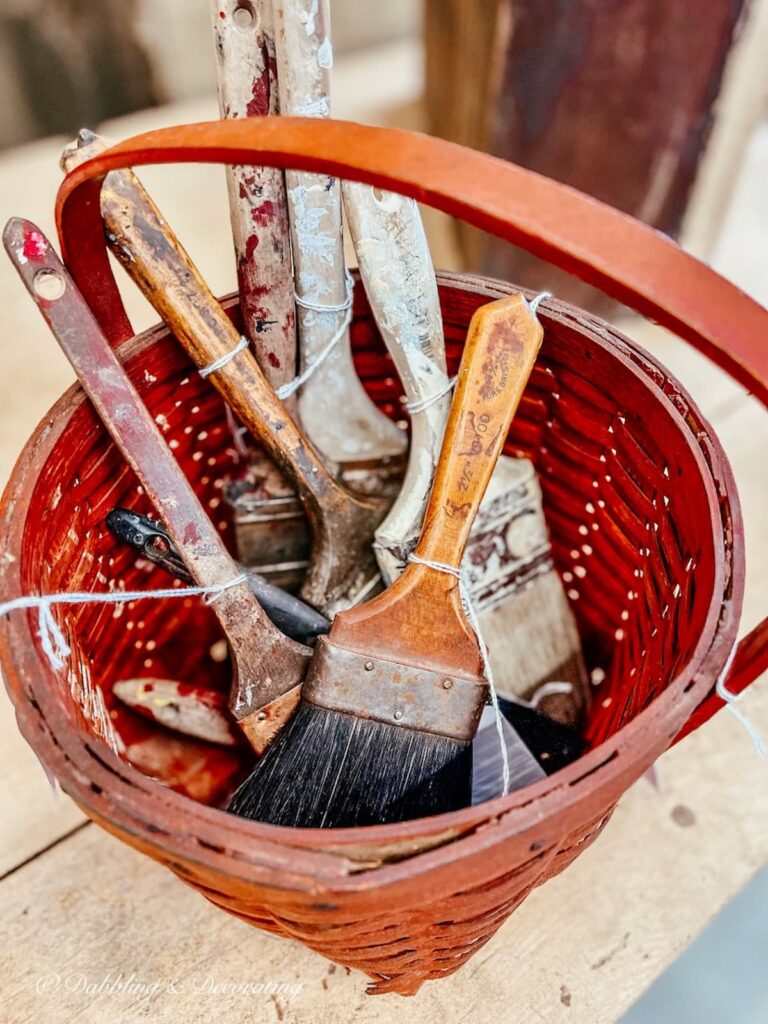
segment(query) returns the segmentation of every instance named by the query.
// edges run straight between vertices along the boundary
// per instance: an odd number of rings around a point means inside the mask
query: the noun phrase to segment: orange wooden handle
[[[423,531],[414,553],[420,558],[459,567],[472,524],[491,477],[532,369],[543,338],[542,328],[522,294],[518,293],[482,307],[472,315],[439,461],[426,511]]]

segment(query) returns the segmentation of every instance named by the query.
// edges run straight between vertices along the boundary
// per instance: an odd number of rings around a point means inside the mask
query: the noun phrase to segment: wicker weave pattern
[[[562,870],[599,834],[623,790],[663,751],[719,673],[735,633],[735,611],[728,603],[732,561],[741,557],[729,474],[721,450],[678,385],[606,325],[572,308],[548,302],[542,312],[547,337],[505,450],[533,458],[541,478],[555,558],[572,600],[596,686],[588,720],[589,753],[576,764],[520,794],[438,819],[334,834],[275,829],[235,819],[157,786],[108,749],[113,728],[125,744],[140,740],[154,730],[112,705],[111,684],[128,675],[160,675],[227,688],[227,668],[210,656],[219,634],[212,612],[194,600],[57,611],[75,652],[68,673],[53,673],[35,649],[33,621],[3,623],[3,665],[22,729],[39,755],[88,814],[128,842],[161,861],[210,900],[260,927],[294,937],[339,963],[361,969],[375,979],[374,991],[414,992],[424,980],[451,974],[481,947],[534,886]],[[15,473],[6,507],[5,544],[16,556],[16,591],[104,590],[111,580],[132,589],[163,585],[166,578],[114,543],[102,525],[106,512],[118,502],[149,512],[134,478],[77,392],[67,393],[52,413],[52,428],[36,435]],[[233,536],[220,489],[220,477],[240,470],[220,400],[210,385],[191,372],[183,354],[158,331],[130,343],[130,372],[223,536]],[[394,419],[402,418],[400,387],[358,287],[353,335],[358,369],[371,395]],[[458,365],[464,332],[475,307],[512,288],[481,280],[444,276],[442,286],[449,367]],[[27,511],[12,516],[17,499]],[[59,481],[75,480],[63,495]]]

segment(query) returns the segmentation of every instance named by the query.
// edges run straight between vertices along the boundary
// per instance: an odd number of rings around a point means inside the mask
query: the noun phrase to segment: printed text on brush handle
[[[542,328],[529,310],[523,295],[517,294],[479,309],[471,322],[439,463],[426,514],[424,531],[415,553],[421,558],[458,566],[479,504],[484,494],[534,363],[542,338]]]

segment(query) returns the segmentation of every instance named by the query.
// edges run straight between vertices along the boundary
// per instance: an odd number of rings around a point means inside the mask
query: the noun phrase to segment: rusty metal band
[[[319,637],[310,669],[302,688],[302,699],[318,706],[401,727],[435,734],[462,741],[470,741],[475,734],[479,720],[488,697],[488,686],[482,678],[470,679],[413,667],[343,649],[332,644],[324,637]]]

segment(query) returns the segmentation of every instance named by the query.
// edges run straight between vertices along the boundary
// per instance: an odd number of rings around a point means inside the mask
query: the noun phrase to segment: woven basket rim
[[[246,820],[198,803],[155,782],[116,755],[96,737],[70,726],[70,733],[82,734],[83,745],[94,744],[111,780],[109,819],[90,789],[99,772],[89,760],[87,770],[64,755],[53,733],[52,721],[61,715],[60,703],[40,681],[50,671],[37,651],[28,615],[0,620],[0,658],[20,729],[43,763],[60,778],[66,791],[92,817],[133,844],[210,866],[221,858],[221,870],[249,879],[279,870],[285,886],[285,850],[291,850],[293,883],[302,888],[321,876],[342,888],[380,884],[420,868],[426,870],[457,855],[457,843],[497,842],[501,834],[519,833],[553,809],[563,813],[580,801],[587,778],[607,789],[632,765],[636,778],[669,744],[723,670],[735,639],[743,594],[744,551],[739,500],[732,472],[719,440],[681,383],[648,352],[599,318],[560,301],[556,313],[542,309],[542,319],[555,318],[592,331],[592,338],[639,378],[682,430],[705,483],[713,533],[724,557],[717,559],[706,623],[692,656],[661,694],[616,733],[569,766],[523,790],[432,819],[343,830],[293,829]],[[63,413],[71,414],[87,399],[76,382],[54,404],[25,444],[6,486],[0,523],[5,551],[18,550],[23,518],[15,513],[19,496],[67,427]],[[438,283],[488,296],[508,294],[516,285],[469,274],[439,273]],[[119,349],[124,361],[137,356],[168,332],[159,323],[128,340]],[[19,594],[18,562],[5,561],[0,568],[0,593],[3,599]],[[408,857],[408,844],[432,836],[435,846]],[[659,382],[684,401],[693,429]],[[168,832],[165,812],[185,822],[184,831]],[[386,861],[365,872],[365,850],[374,858],[383,852]],[[236,293],[221,300],[230,312],[237,304]],[[614,756],[620,739],[624,757]],[[653,725],[666,723],[663,736]]]

